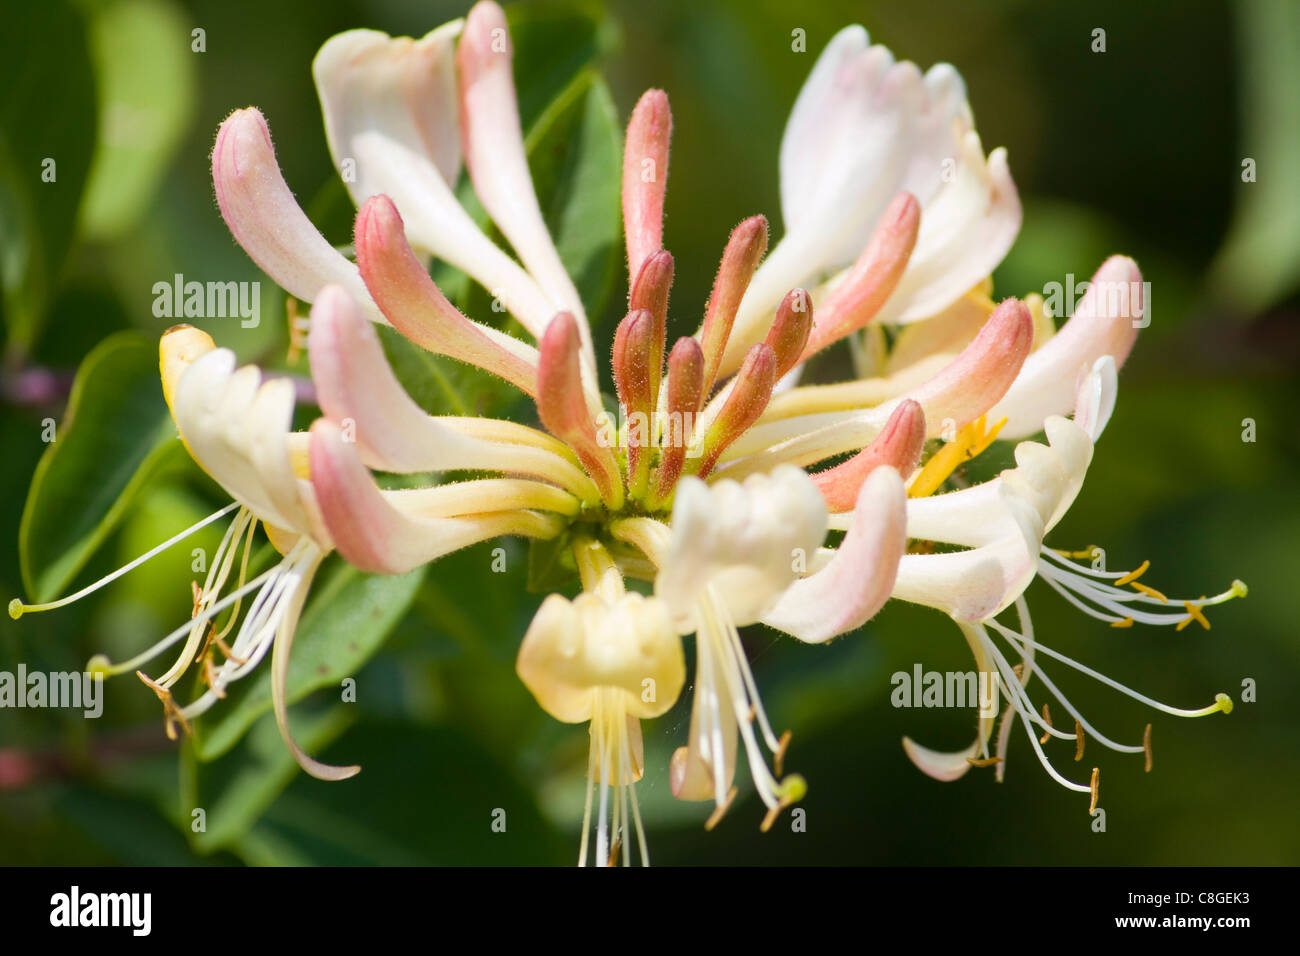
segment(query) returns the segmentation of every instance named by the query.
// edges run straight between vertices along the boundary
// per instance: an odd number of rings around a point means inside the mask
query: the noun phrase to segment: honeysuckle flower
[[[628,304],[609,353],[618,419],[604,411],[591,326],[544,222],[529,174],[513,84],[511,41],[502,9],[482,1],[466,17],[415,40],[355,29],[327,41],[312,64],[331,154],[357,206],[353,260],[329,244],[301,210],[278,168],[265,118],[250,107],[222,123],[211,160],[218,205],[238,244],[291,295],[310,303],[308,350],[320,416],[305,433],[291,432],[292,394],[193,329],[163,336],[163,387],[193,457],[233,496],[237,514],[190,622],[139,660],[186,640],[178,665],[153,683],[174,717],[195,717],[273,646],[277,721],[300,763],[316,776],[342,778],[358,768],[325,768],[298,750],[288,733],[284,681],[292,634],[315,569],[331,551],[365,572],[396,575],[500,534],[552,541],[578,575],[581,593],[546,597],[522,640],[516,671],[539,705],[561,722],[591,724],[580,863],[649,861],[634,785],[646,769],[639,721],[664,715],[686,686],[682,638],[694,634],[696,663],[690,732],[666,769],[676,797],[714,802],[710,827],[733,802],[740,745],[769,825],[807,786],[783,767],[791,735],[774,732],[738,632],[759,622],[813,644],[859,628],[892,596],[942,609],[961,624],[984,672],[1016,675],[1008,713],[1040,726],[1026,695],[1034,650],[1081,667],[1034,642],[1021,594],[1036,574],[1101,616],[1165,622],[1133,575],[1099,575],[1044,550],[1043,539],[1076,496],[1114,399],[1114,371],[1132,347],[1135,325],[1098,292],[1057,333],[1038,299],[992,301],[989,274],[1016,236],[1021,210],[1001,149],[984,156],[959,76],[944,65],[923,75],[850,27],[830,41],[798,99],[781,147],[783,238],[769,256],[767,218],[752,215],[731,230],[698,331],[668,346],[666,328],[675,261],[663,244],[663,216],[672,122],[666,93],[643,94],[627,125],[621,195],[628,266]],[[419,346],[501,377],[533,400],[541,427],[482,417],[429,415],[406,394],[386,360],[373,324],[387,324]],[[208,660],[238,616],[206,643],[207,621],[254,589],[258,592],[206,695],[186,709],[170,703],[170,685],[196,659]],[[506,306],[529,341],[459,312],[430,277],[428,256],[456,266]],[[785,388],[803,362],[842,341],[865,355],[894,326],[893,347],[872,355],[873,374],[838,384]],[[1021,443],[1016,468],[979,487],[933,495],[997,437],[1027,437],[1045,429],[1049,444]],[[927,773],[953,776],[986,750],[992,727],[982,724],[976,746],[952,758],[907,745]],[[285,558],[274,570],[244,583],[249,543],[258,521]],[[494,243],[454,196],[461,165],[510,252]],[[1117,257],[1101,266],[1097,285],[1140,278],[1132,261]],[[372,472],[418,476],[424,486],[389,489]],[[1024,660],[1017,674],[990,641],[991,628]],[[1023,612],[1020,633],[994,620],[1013,603]],[[966,548],[959,553],[923,554],[924,540]],[[1223,596],[1184,604],[1193,620]],[[225,592],[241,542],[244,556],[235,589]]]
[[[1021,208],[1003,148],[984,156],[960,74],[948,64],[938,64],[924,74],[911,62],[897,62],[886,47],[871,46],[865,29],[850,25],[834,36],[820,55],[792,108],[780,148],[781,209],[786,232],[753,280],[737,317],[732,344],[722,364],[724,373],[737,367],[747,346],[758,340],[785,289],[826,284],[819,311],[827,319],[853,306],[853,263],[864,264],[869,240],[892,214],[888,204],[901,193],[912,197],[922,214],[900,277],[877,306],[880,320],[906,324],[937,314],[988,275],[1011,247],[1021,223]]]
[[[11,613],[54,608],[88,594],[222,516],[236,512],[213,557],[203,586],[195,584],[193,619],[128,661],[114,664],[100,654],[89,663],[87,670],[108,675],[133,671],[154,690],[164,705],[169,736],[175,736],[175,722],[185,727],[225,695],[226,688],[256,668],[269,650],[272,655],[272,697],[277,726],[299,764],[313,776],[336,781],[353,775],[361,768],[324,765],[305,754],[292,738],[288,722],[286,690],[289,657],[297,624],[314,575],[334,545],[322,522],[311,485],[303,479],[304,435],[292,431],[294,388],[288,379],[265,378],[256,366],[237,367],[233,352],[218,348],[208,334],[189,326],[177,326],[164,334],[159,345],[162,388],[180,436],[195,462],[233,498],[235,502],[103,579],[64,600],[34,607],[11,603]],[[273,568],[246,581],[255,532],[259,521],[282,558]],[[192,703],[182,706],[172,697],[176,682],[198,662],[209,688]],[[154,679],[140,669],[182,640],[182,650],[170,668]],[[253,596],[232,640],[225,641],[237,622],[242,604],[250,592]],[[218,632],[213,619],[233,604],[232,612]]]
[[[993,756],[988,749],[995,718],[981,714],[976,742],[959,752],[935,752],[904,737],[905,752],[922,771],[939,780],[957,780],[973,766],[995,764],[1001,781],[1012,727],[1018,718],[1046,772],[1067,789],[1089,793],[1095,808],[1099,776],[1097,767],[1087,785],[1067,780],[1049,761],[1042,747],[1052,736],[1076,742],[1075,761],[1083,757],[1085,735],[1118,752],[1145,753],[1148,771],[1151,766],[1150,723],[1140,744],[1120,744],[1096,729],[1050,680],[1036,654],[1049,657],[1163,713],[1191,718],[1233,709],[1227,694],[1218,694],[1213,705],[1197,709],[1175,708],[1145,696],[1041,643],[1035,635],[1023,592],[1036,575],[1086,614],[1117,627],[1131,627],[1135,622],[1183,628],[1194,621],[1209,628],[1204,609],[1247,593],[1239,580],[1218,596],[1173,601],[1139,581],[1149,564],[1128,572],[1081,565],[1071,559],[1094,554],[1091,548],[1080,554],[1054,550],[1044,543],[1045,536],[1060,521],[1082,488],[1095,446],[1115,408],[1117,363],[1107,354],[1095,360],[1077,386],[1073,420],[1052,414],[1044,423],[1048,445],[1026,440],[1015,447],[1017,466],[982,484],[940,495],[912,498],[907,506],[907,534],[915,540],[960,547],[966,550],[944,553],[909,553],[902,558],[892,596],[945,611],[960,627],[982,672],[989,675],[1007,698]],[[1054,727],[1046,703],[1040,714],[1030,699],[1028,685],[1034,674],[1076,724],[1071,732]],[[1016,629],[998,621],[998,615],[1014,603],[1018,615]],[[999,634],[1021,662],[1015,666],[992,638]]]

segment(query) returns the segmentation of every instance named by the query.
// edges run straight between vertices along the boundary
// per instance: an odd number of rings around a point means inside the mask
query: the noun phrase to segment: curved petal
[[[808,643],[819,643],[861,626],[883,606],[894,587],[899,561],[906,546],[906,497],[901,476],[892,468],[878,468],[862,483],[849,531],[827,566],[792,584],[762,618],[763,622]]]
[[[780,461],[804,465],[865,446],[879,433],[900,403],[908,398],[921,404],[930,437],[937,437],[950,427],[960,427],[986,413],[1005,393],[1021,369],[1033,340],[1033,320],[1021,301],[1009,298],[996,308],[977,337],[961,354],[923,384],[898,398],[867,409],[797,416],[756,425],[739,438],[722,456],[723,463],[732,462],[723,473],[734,477],[768,469]]]
[[[387,361],[375,330],[364,321],[345,291],[337,288],[325,290],[312,313],[309,348],[318,401],[326,416],[348,429],[362,460],[372,467],[406,474],[426,471],[487,470],[536,475],[553,481],[587,501],[597,497],[594,486],[560,443],[539,432],[506,422],[502,441],[467,435],[450,420],[441,420],[424,412],[403,390]],[[474,420],[480,431],[493,424],[491,420]],[[523,444],[522,438],[530,438],[534,444]]]
[[[908,399],[897,406],[879,435],[859,453],[849,460],[810,476],[819,488],[832,513],[854,510],[864,481],[881,466],[890,466],[903,476],[910,475],[918,463],[925,440],[925,423],[924,414],[918,402]]]
[[[1001,434],[1007,438],[1026,437],[1040,430],[1047,416],[1068,414],[1074,407],[1080,375],[1090,370],[1101,356],[1111,355],[1117,368],[1122,367],[1142,326],[1147,322],[1144,284],[1136,263],[1125,256],[1111,256],[1098,269],[1073,315],[1050,340],[1026,359],[1021,373],[989,415],[994,418],[1006,417],[1008,421]]]
[[[955,553],[903,555],[892,597],[942,610],[958,621],[979,622],[997,614],[1023,592],[1035,575],[1044,531],[1043,523],[1034,507],[1004,483],[999,490],[1003,503],[1015,525],[1015,531],[982,546]]]
[[[367,200],[358,213],[355,225],[355,243],[359,267],[365,284],[386,317],[404,336],[427,350],[463,361],[502,377],[531,396],[536,396],[537,349],[499,330],[471,321],[448,301],[407,243],[402,218],[388,196],[378,195]]]
[[[968,131],[962,140],[953,181],[945,184],[924,208],[916,245],[895,290],[876,316],[876,321],[900,325],[928,318],[954,302],[993,271],[1010,249],[1021,227],[1022,209],[1007,162],[1005,149],[995,149],[985,160],[980,140],[975,131]]]
[[[401,211],[412,244],[466,272],[501,301],[536,336],[556,309],[529,275],[486,236],[460,204],[452,190],[460,169],[459,100],[455,70],[455,44],[464,24],[459,20],[441,26],[421,39],[397,38],[372,30],[349,30],[324,43],[312,65],[331,154],[358,208],[374,195],[387,194]]]
[[[296,298],[311,303],[324,285],[335,282],[347,288],[373,321],[386,322],[368,295],[356,266],[334,248],[311,223],[294,198],[279,169],[267,124],[258,109],[248,108],[235,112],[220,125],[212,156],[212,173],[216,196],[222,216],[236,241],[263,271]]]
[[[902,742],[904,752],[914,765],[929,777],[942,782],[952,782],[962,777],[971,767],[970,759],[976,757],[980,751],[980,745],[977,740],[963,750],[951,752],[936,751],[918,744],[909,737],[903,737]]]
[[[213,346],[201,352],[202,338],[211,345],[211,338],[188,327],[178,327],[165,334],[159,346],[164,381],[173,380],[169,402],[175,423],[195,461],[231,495],[264,522],[310,537],[326,549],[330,539],[316,519],[309,489],[301,483],[294,468],[290,441],[293,404],[293,387],[283,379],[263,382],[260,370],[250,365],[237,369],[233,352]]]
[[[312,479],[322,516],[341,555],[364,572],[392,574],[402,573],[481,540],[508,534],[548,538],[561,530],[561,519],[526,511],[474,514],[451,518],[428,518],[402,511],[383,495],[358,457],[355,445],[347,442],[337,425],[321,418],[311,428],[310,456]]]
[[[768,474],[753,474],[742,483],[726,480],[707,485],[695,477],[683,477],[676,490],[668,549],[655,583],[655,594],[665,600],[682,632],[695,630],[696,605],[701,594],[712,586],[737,626],[757,621],[791,583],[802,560],[805,565],[825,537],[826,505],[816,487],[803,471],[792,466],[780,466]]]
[[[350,778],[360,772],[361,767],[357,765],[345,766],[328,765],[314,759],[301,748],[293,737],[289,727],[287,689],[290,655],[298,621],[309,589],[310,580],[319,564],[318,558],[316,563],[306,570],[303,581],[297,588],[292,598],[293,603],[277,630],[272,650],[272,699],[277,727],[284,742],[301,768],[315,778],[327,781],[336,781]]]
[[[552,304],[551,312],[570,311],[585,329],[586,319],[582,304],[552,240],[541,213],[530,174],[517,107],[512,69],[513,47],[503,10],[491,0],[482,0],[471,9],[455,56],[458,69],[462,147],[476,194]],[[591,349],[589,331],[584,337],[585,348]]]

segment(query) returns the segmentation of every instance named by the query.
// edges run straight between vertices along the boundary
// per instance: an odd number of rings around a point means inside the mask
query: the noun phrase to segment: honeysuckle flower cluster
[[[652,89],[637,102],[627,129],[622,186],[629,306],[614,335],[609,367],[620,414],[612,426],[600,393],[602,367],[583,306],[546,227],[530,177],[515,95],[510,37],[502,9],[488,1],[417,41],[359,29],[331,38],[313,63],[329,148],[358,207],[353,262],[316,231],[281,175],[263,114],[240,109],[222,123],[211,158],[218,206],[235,239],[261,268],[310,309],[307,351],[321,415],[305,433],[292,430],[293,390],[187,326],[161,338],[161,383],[180,435],[194,459],[234,500],[204,523],[234,514],[188,622],[133,660],[91,662],[104,672],[137,671],[165,703],[169,730],[202,714],[270,651],[276,722],[298,761],[312,776],[340,780],[360,768],[325,766],[300,750],[289,731],[285,676],[295,628],[316,569],[331,551],[365,572],[398,574],[501,534],[556,541],[570,555],[582,592],[546,596],[522,640],[516,671],[541,706],[559,721],[590,724],[588,784],[579,863],[649,862],[635,784],[646,771],[640,721],[665,714],[687,686],[683,637],[695,635],[690,729],[666,771],[677,798],[712,802],[711,827],[734,801],[740,749],[769,826],[807,787],[784,767],[790,733],[778,734],[763,707],[738,629],[758,622],[814,644],[861,627],[891,598],[935,607],[959,624],[981,671],[998,676],[1007,704],[992,754],[993,718],[981,718],[973,745],[949,755],[903,740],[907,754],[928,775],[951,781],[974,766],[1003,763],[1016,721],[1053,778],[1096,799],[1097,770],[1086,785],[1065,779],[1042,750],[1052,736],[1150,755],[1150,726],[1141,744],[1118,744],[1092,727],[1046,675],[1039,654],[1168,713],[1193,716],[1231,708],[1227,697],[1192,712],[1156,703],[1037,641],[1022,593],[1037,575],[1083,611],[1113,625],[1207,623],[1205,608],[1246,592],[1239,582],[1215,597],[1174,602],[1129,573],[1098,570],[1044,543],[1079,492],[1116,398],[1117,374],[1145,320],[1137,265],[1118,255],[1102,264],[1081,303],[1058,332],[1038,297],[992,301],[989,275],[1015,239],[1022,213],[1003,150],[984,154],[959,74],[944,64],[923,74],[850,26],[831,39],[798,97],[779,152],[784,236],[770,251],[767,219],[754,215],[731,230],[697,333],[666,343],[674,260],[662,241],[672,119],[666,94]],[[400,387],[373,325],[389,325],[419,346],[497,375],[533,399],[539,426],[489,418],[427,415]],[[531,342],[460,313],[429,276],[430,256],[460,268],[504,305]],[[804,361],[847,340],[864,374],[833,385],[797,385]],[[1020,441],[1014,469],[967,487],[960,468],[999,439],[1028,439],[1045,430],[1047,443]],[[491,241],[454,196],[462,166],[510,252]],[[259,523],[283,559],[249,581],[249,553]],[[1028,696],[1032,675],[1077,723],[1063,731]],[[172,699],[177,679],[198,665],[209,689],[190,704]],[[387,491],[374,473],[420,475],[433,483]],[[141,668],[179,643],[179,657],[156,678]],[[997,619],[1014,604],[1017,628]]]

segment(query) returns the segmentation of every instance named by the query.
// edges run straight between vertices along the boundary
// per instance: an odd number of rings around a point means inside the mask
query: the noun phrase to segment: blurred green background
[[[900,736],[953,749],[970,742],[974,723],[966,713],[891,708],[889,675],[898,669],[969,670],[969,657],[957,628],[938,614],[892,604],[861,632],[813,649],[757,629],[745,639],[773,723],[795,730],[787,765],[807,777],[806,832],[758,832],[761,805],[746,795],[712,834],[701,828],[708,809],[667,795],[666,760],[684,738],[690,697],[646,728],[647,776],[639,790],[655,863],[912,864],[1293,864],[1300,861],[1296,787],[1300,780],[1300,642],[1296,635],[1300,355],[1300,4],[1280,0],[1225,3],[857,2],[526,4],[509,13],[539,25],[529,54],[564,80],[594,61],[608,78],[620,125],[643,88],[667,89],[675,123],[665,241],[678,261],[672,315],[680,333],[694,328],[730,227],[756,211],[779,223],[777,148],[788,110],[817,53],[840,26],[859,21],[902,59],[954,63],[965,77],[985,149],[1005,144],[1026,211],[1020,239],[995,276],[998,295],[1022,294],[1073,273],[1082,280],[1112,251],[1134,255],[1152,285],[1152,318],[1122,376],[1119,404],[1079,500],[1050,542],[1059,547],[1105,546],[1112,568],[1153,561],[1146,581],[1181,597],[1216,592],[1240,576],[1251,597],[1210,612],[1213,630],[1113,630],[1076,612],[1040,582],[1027,592],[1040,639],[1163,701],[1190,708],[1256,680],[1259,699],[1223,716],[1188,722],[1157,715],[1056,667],[1056,679],[1101,728],[1129,740],[1154,721],[1155,771],[1122,754],[1099,758],[1107,832],[1092,833],[1084,799],[1052,784],[1017,731],[1003,785],[986,770],[945,786],[920,775],[902,755]],[[232,109],[257,104],[268,117],[286,179],[331,239],[346,244],[351,211],[331,169],[309,69],[315,50],[333,33],[359,25],[416,37],[467,9],[466,3],[137,1],[8,3],[0,56],[6,91],[0,123],[0,262],[5,288],[0,594],[26,594],[17,542],[46,417],[63,422],[72,373],[106,336],[117,337],[80,414],[113,413],[76,440],[80,462],[43,478],[53,489],[24,547],[61,582],[58,554],[77,547],[89,561],[72,582],[86,583],[222,504],[222,494],[157,435],[156,335],[173,321],[152,315],[153,283],[171,278],[264,280],[261,328],[207,327],[243,358],[305,374],[288,360],[282,299],[229,237],[214,204],[207,163],[215,128]],[[0,863],[569,863],[576,857],[587,732],[548,719],[514,677],[513,657],[539,597],[526,591],[525,549],[509,544],[509,572],[488,574],[489,548],[469,549],[411,578],[376,582],[332,565],[318,590],[307,662],[324,668],[313,692],[291,710],[301,741],[326,761],[362,763],[360,777],[332,785],[297,774],[265,712],[265,681],[222,705],[229,713],[196,743],[168,744],[154,695],[127,676],[107,682],[105,715],[93,722],[67,711],[0,711]],[[72,608],[0,625],[0,669],[76,670],[101,650],[120,660],[187,617],[191,554],[185,545]],[[520,92],[526,124],[558,89],[550,77]],[[377,654],[354,639],[372,613],[394,625]],[[606,292],[604,338],[625,287],[620,273]],[[113,514],[109,505],[143,462],[142,486]],[[1058,766],[1083,781],[1100,747],[1076,767],[1058,744]],[[336,702],[343,676],[357,677],[357,703]],[[40,181],[43,158],[57,160],[56,182]],[[793,30],[806,30],[807,53],[792,52]],[[507,810],[506,833],[491,830],[494,809]],[[192,831],[192,808],[205,808],[206,831]],[[1255,182],[1242,182],[1243,159],[1255,159]],[[1106,52],[1092,52],[1096,28],[1106,30]],[[191,51],[193,29],[204,30],[205,51]]]

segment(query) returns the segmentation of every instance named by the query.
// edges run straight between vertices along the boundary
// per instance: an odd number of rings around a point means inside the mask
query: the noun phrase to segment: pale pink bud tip
[[[610,449],[601,445],[586,400],[581,374],[581,337],[575,318],[570,312],[559,312],[551,319],[539,344],[539,361],[537,383],[537,405],[540,419],[548,430],[571,447],[598,488],[605,503],[611,506],[622,503],[622,479]]]
[[[882,215],[871,240],[847,275],[820,306],[818,320],[805,350],[805,358],[868,324],[886,303],[902,276],[910,259],[918,235],[921,211],[919,202],[910,193],[900,193],[891,202]]]
[[[705,356],[705,393],[709,392],[715,382],[738,309],[750,282],[767,248],[769,231],[766,218],[760,214],[741,222],[733,231],[724,252],[709,302],[701,334],[701,343]]]
[[[776,354],[770,346],[761,343],[751,348],[736,376],[735,383],[722,408],[705,437],[700,465],[695,473],[701,476],[708,474],[723,451],[757,420],[767,406],[778,377]]]
[[[622,199],[630,277],[636,278],[646,258],[662,247],[663,211],[667,180],[672,121],[667,95],[661,90],[652,89],[643,94],[632,114],[627,131],[623,164]]]
[[[790,291],[782,301],[772,325],[765,339],[765,344],[772,348],[777,358],[777,374],[778,378],[790,371],[799,361],[805,349],[813,323],[813,310],[810,296],[806,290],[796,289]]]
[[[926,426],[924,413],[920,404],[912,399],[904,399],[893,412],[879,435],[854,457],[838,465],[810,476],[826,500],[829,511],[833,513],[846,512],[854,509],[860,489],[867,478],[878,467],[886,465],[895,468],[904,478],[914,470],[919,460],[926,437]]]

